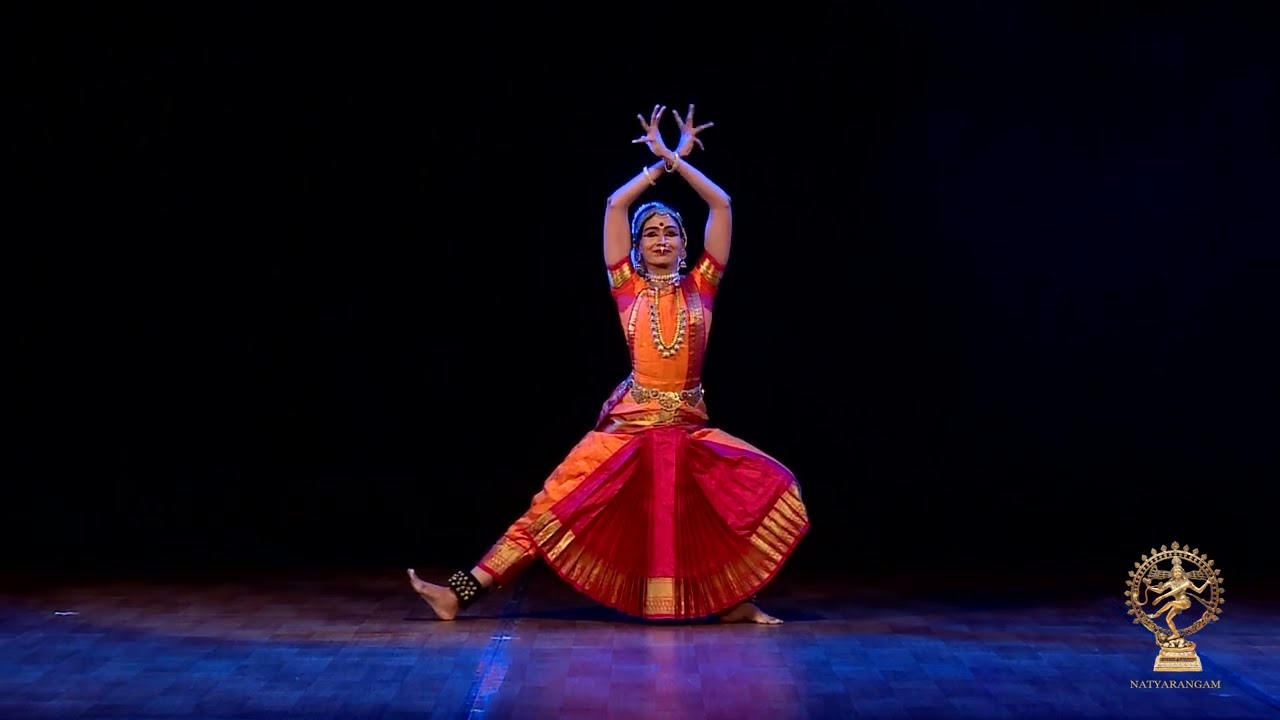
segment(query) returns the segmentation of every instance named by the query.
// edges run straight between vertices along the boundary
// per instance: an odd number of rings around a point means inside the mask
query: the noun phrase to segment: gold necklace
[[[663,358],[669,358],[677,354],[684,344],[687,326],[687,308],[679,308],[675,335],[671,343],[666,343],[663,339],[658,307],[659,301],[659,289],[656,283],[650,281],[649,286],[651,298],[649,310],[650,327],[654,344]],[[679,305],[681,292],[676,287],[674,300]],[[678,279],[672,283],[673,287],[678,285]]]

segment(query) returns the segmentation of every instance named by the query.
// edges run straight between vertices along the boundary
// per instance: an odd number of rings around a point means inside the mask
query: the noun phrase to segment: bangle
[[[676,157],[673,164],[665,164],[665,170],[668,172],[674,172],[679,166],[681,161],[678,155]]]
[[[651,175],[648,167],[643,165],[642,169],[645,176],[651,186],[656,186],[656,182]]]

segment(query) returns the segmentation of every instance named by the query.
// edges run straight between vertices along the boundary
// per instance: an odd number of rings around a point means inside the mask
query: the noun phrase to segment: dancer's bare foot
[[[730,623],[741,622],[763,624],[782,624],[783,621],[764,612],[753,604],[745,602],[719,616],[722,622]]]
[[[414,569],[410,568],[408,574],[413,589],[427,602],[438,617],[442,620],[454,620],[459,612],[459,603],[458,598],[451,588],[425,582],[418,577]]]

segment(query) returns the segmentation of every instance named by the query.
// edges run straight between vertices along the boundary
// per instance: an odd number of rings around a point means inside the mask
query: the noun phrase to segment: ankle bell
[[[464,609],[468,607],[485,594],[487,590],[469,571],[457,571],[448,579],[447,584],[457,597],[459,602],[459,609]]]

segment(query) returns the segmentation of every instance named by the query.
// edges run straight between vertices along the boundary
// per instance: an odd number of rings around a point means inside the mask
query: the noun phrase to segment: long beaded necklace
[[[649,306],[650,327],[654,344],[663,358],[670,358],[677,354],[685,342],[688,316],[687,308],[679,307],[675,335],[671,343],[664,342],[659,313],[659,283],[667,282],[675,289],[675,301],[679,303],[681,294],[678,289],[680,278],[677,272],[664,275],[651,275],[647,278],[651,299]]]

